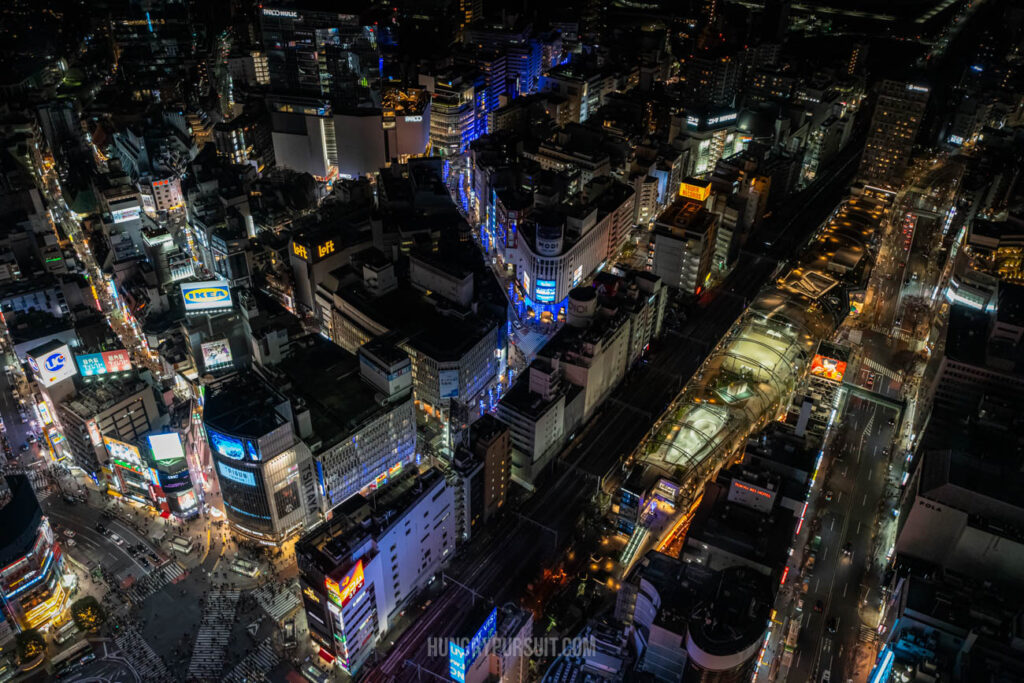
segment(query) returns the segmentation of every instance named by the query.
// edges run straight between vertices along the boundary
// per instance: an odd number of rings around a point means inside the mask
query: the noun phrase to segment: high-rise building
[[[483,0],[459,0],[459,7],[460,29],[464,29],[466,26],[483,18]]]
[[[310,637],[324,659],[354,676],[373,654],[375,643],[389,630],[404,608],[451,559],[455,547],[454,508],[453,492],[439,470],[431,469],[420,474],[411,468],[387,486],[369,495],[356,497],[333,509],[330,518],[300,539],[295,549]]]
[[[380,106],[380,55],[376,26],[363,26],[358,15],[307,9],[300,5],[260,7],[260,26],[271,90],[276,93],[312,97],[327,97],[339,105],[352,106],[368,103]]]
[[[64,569],[65,565],[63,550],[57,536],[43,512],[28,477],[24,475],[10,475],[0,478],[0,546],[0,594],[4,613],[0,623],[0,641],[10,636],[10,623],[22,631],[44,627],[54,623],[66,622],[69,597]]]
[[[431,103],[430,142],[433,153],[443,155],[454,155],[462,153],[472,141],[479,137],[480,122],[477,113],[477,80],[468,75],[448,73],[434,77]]]
[[[160,417],[153,388],[136,374],[125,377],[111,378],[104,381],[84,384],[73,396],[57,404],[57,412],[65,439],[61,446],[66,446],[75,464],[90,474],[100,477],[102,469],[108,466],[108,453],[103,442],[103,435],[128,443],[140,440],[156,426]]]
[[[488,413],[472,424],[470,431],[470,447],[484,462],[484,479],[483,518],[486,523],[505,503],[511,469],[510,458],[510,439],[508,427]]]
[[[681,195],[656,221],[649,248],[648,269],[663,280],[665,284],[692,294],[698,294],[707,285],[710,275],[716,241],[717,227],[717,217],[705,209],[703,202]],[[688,183],[683,183],[682,188],[688,187]]]
[[[204,409],[204,422],[228,523],[235,533],[269,544],[277,544],[297,532],[306,521],[307,510],[316,505],[314,501],[304,501],[300,488],[300,476],[309,465],[310,453],[305,443],[297,438],[292,421],[292,407],[288,399],[262,377],[252,371],[210,390]]]
[[[911,82],[884,80],[879,87],[878,96],[869,131],[864,154],[861,163],[860,173],[867,181],[885,183],[898,183],[910,160],[912,149],[922,121],[928,101],[930,89],[926,86]]]

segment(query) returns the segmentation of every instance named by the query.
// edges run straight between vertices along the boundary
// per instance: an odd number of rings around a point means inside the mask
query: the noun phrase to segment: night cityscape
[[[141,683],[433,683],[1024,683],[1024,0],[6,0],[0,17],[0,680]]]

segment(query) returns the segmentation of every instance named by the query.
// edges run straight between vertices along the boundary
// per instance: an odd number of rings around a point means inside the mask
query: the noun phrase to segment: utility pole
[[[525,516],[521,513],[517,512],[516,515],[520,520],[524,520],[541,529],[551,534],[554,542],[555,550],[558,546],[558,533],[557,531],[530,518]]]
[[[473,599],[470,605],[475,605],[476,598],[485,599],[486,596],[483,595],[452,577],[443,572],[442,573],[442,581],[450,581],[469,592],[473,595]]]

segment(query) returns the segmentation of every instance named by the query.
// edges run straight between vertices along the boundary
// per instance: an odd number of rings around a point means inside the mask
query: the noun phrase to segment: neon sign
[[[359,560],[351,571],[344,577],[340,583],[329,577],[325,577],[325,586],[328,592],[330,599],[340,607],[344,608],[364,585],[365,578],[362,560]]]

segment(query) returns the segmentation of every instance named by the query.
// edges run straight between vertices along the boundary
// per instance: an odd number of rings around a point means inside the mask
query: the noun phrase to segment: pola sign
[[[35,357],[29,357],[30,364],[44,386],[49,386],[78,374],[68,345],[64,344],[55,349]]]
[[[182,295],[186,312],[191,312],[207,310],[228,308],[232,305],[230,289],[226,283],[216,280],[209,281],[186,283],[181,284]]]

